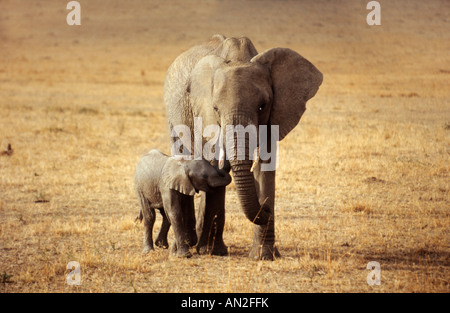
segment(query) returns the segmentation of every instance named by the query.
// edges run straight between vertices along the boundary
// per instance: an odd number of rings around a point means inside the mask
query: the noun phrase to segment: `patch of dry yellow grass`
[[[14,0],[1,2],[0,101],[0,144],[3,151],[9,142],[15,152],[0,157],[0,291],[5,292],[388,292],[449,292],[450,263],[449,136],[449,41],[448,23],[443,15],[448,6],[447,1],[399,1],[382,4],[382,27],[370,28],[365,23],[366,6],[357,1],[318,1],[266,2],[252,11],[231,1],[203,2],[196,7],[187,0],[164,3],[134,1],[82,2],[82,26],[75,28],[65,25],[65,6],[59,1],[34,2]],[[229,257],[199,256],[182,261],[159,249],[145,256],[141,256],[143,227],[133,222],[139,208],[131,185],[134,167],[141,154],[154,147],[169,152],[168,134],[162,95],[162,84],[167,67],[180,52],[208,37],[213,33],[238,36],[244,34],[251,38],[259,51],[276,46],[290,47],[311,60],[324,74],[325,80],[317,96],[311,100],[301,123],[280,145],[280,166],[277,173],[276,226],[277,244],[283,257],[273,262],[256,262],[246,258],[252,239],[252,226],[240,211],[233,183],[228,189],[224,240],[229,246]],[[78,261],[81,267],[81,286],[68,286],[65,281],[69,261]],[[381,286],[369,286],[366,281],[370,260],[381,264]]]

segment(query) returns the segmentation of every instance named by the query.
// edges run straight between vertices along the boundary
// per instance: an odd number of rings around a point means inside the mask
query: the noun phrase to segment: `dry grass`
[[[445,14],[449,8],[448,1],[399,1],[382,3],[382,27],[370,27],[365,24],[365,4],[360,1],[289,1],[281,3],[265,1],[265,5],[248,7],[236,1],[202,2],[198,7],[187,1],[154,2],[150,1],[82,1],[82,26],[70,27],[65,24],[65,2],[49,1],[2,0],[0,4],[0,141],[2,152],[11,144],[13,154],[0,154],[0,291],[5,292],[396,292],[449,292],[450,263],[449,175],[450,134],[449,77],[450,23]],[[301,123],[280,145],[280,166],[277,174],[276,227],[278,247],[284,257],[273,262],[250,261],[247,256],[252,236],[252,226],[240,212],[233,184],[229,187],[224,239],[229,246],[229,257],[195,256],[188,260],[175,259],[165,250],[158,250],[146,256],[140,255],[143,227],[133,222],[138,209],[132,186],[132,175],[139,156],[151,148],[169,151],[167,126],[162,98],[162,84],[167,67],[180,52],[208,37],[213,33],[250,36],[259,51],[276,46],[290,47],[311,60],[326,76],[318,95],[310,103]],[[81,267],[82,286],[68,286],[65,282],[68,261],[78,261]],[[369,286],[366,282],[368,261],[378,261],[381,265],[381,286]]]

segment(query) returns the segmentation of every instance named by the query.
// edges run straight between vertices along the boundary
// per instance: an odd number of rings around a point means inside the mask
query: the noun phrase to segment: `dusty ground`
[[[378,292],[450,292],[450,256],[450,103],[450,25],[448,1],[381,1],[382,26],[366,25],[366,1],[85,1],[81,0],[82,26],[67,26],[65,1],[0,0],[0,140],[2,152],[10,143],[14,153],[0,155],[0,291],[5,292]],[[273,262],[250,261],[247,256],[252,236],[252,226],[240,212],[233,184],[228,191],[225,237],[229,250],[229,257],[195,256],[188,260],[175,259],[167,250],[158,250],[146,256],[141,256],[143,225],[132,222],[138,209],[132,185],[132,175],[139,156],[151,148],[170,151],[162,93],[163,79],[168,66],[179,53],[215,34],[250,37],[259,51],[278,46],[294,49],[314,63],[324,74],[325,80],[317,96],[310,101],[301,123],[280,145],[280,165],[277,176],[276,225],[278,247],[284,257]],[[65,281],[68,261],[78,261],[81,267],[81,286],[68,286]],[[381,285],[368,286],[366,264],[375,260],[381,264]]]

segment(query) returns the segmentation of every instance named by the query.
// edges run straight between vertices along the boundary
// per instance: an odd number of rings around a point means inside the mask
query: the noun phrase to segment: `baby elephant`
[[[152,150],[141,158],[137,165],[134,179],[135,189],[142,208],[138,219],[144,219],[144,245],[143,254],[153,250],[152,232],[155,219],[155,209],[159,209],[163,217],[162,227],[156,241],[157,246],[167,247],[167,235],[170,225],[173,225],[175,239],[172,249],[177,256],[184,257],[192,257],[188,247],[193,246],[197,243],[195,228],[194,194],[200,190],[210,193],[214,188],[228,185],[231,181],[230,175],[225,171],[215,169],[211,164],[204,160],[184,160],[167,156],[156,150]]]

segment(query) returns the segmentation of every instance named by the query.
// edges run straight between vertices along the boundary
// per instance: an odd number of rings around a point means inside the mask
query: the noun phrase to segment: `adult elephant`
[[[258,54],[252,42],[247,38],[227,38],[222,35],[214,35],[208,42],[191,48],[177,57],[168,70],[164,86],[164,98],[173,145],[180,139],[172,132],[177,125],[187,125],[191,131],[191,141],[194,147],[194,119],[201,116],[203,128],[209,125],[220,125],[223,133],[226,125],[241,125],[245,127],[252,125],[278,125],[279,140],[283,139],[298,123],[305,110],[305,103],[316,94],[323,78],[321,73],[314,65],[294,51],[286,48],[274,48]],[[249,151],[249,140],[248,135],[245,139],[246,149],[243,158],[235,158],[229,160],[241,207],[247,218],[255,224],[253,242],[250,253],[250,258],[271,260],[280,255],[275,247],[274,214],[275,188],[275,171],[262,171],[260,166],[269,160],[261,160],[252,168],[253,151]],[[208,253],[218,255],[227,255],[227,249],[223,241],[223,233],[225,218],[225,186],[212,193],[202,193],[196,226],[198,239],[197,251],[201,254]],[[269,141],[265,144],[270,152],[277,148]],[[216,166],[224,164],[215,158],[211,162]],[[230,141],[237,147],[236,138]],[[224,152],[230,147],[222,147]],[[192,155],[196,151],[189,151]]]

